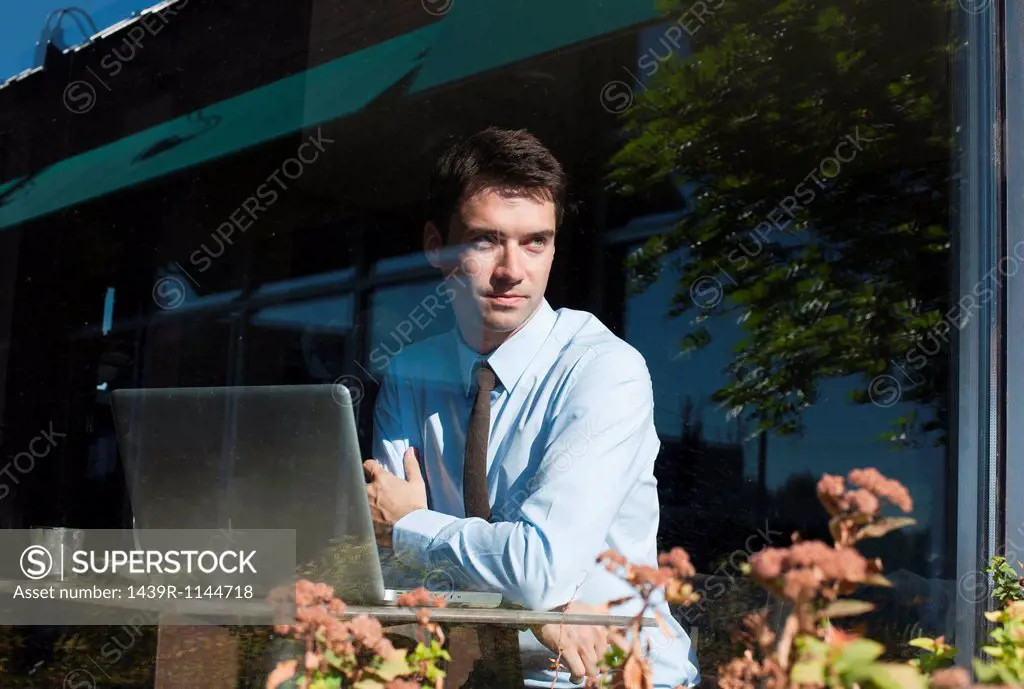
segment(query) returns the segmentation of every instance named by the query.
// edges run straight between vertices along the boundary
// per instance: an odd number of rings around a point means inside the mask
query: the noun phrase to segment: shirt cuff
[[[393,527],[392,540],[393,550],[396,557],[402,561],[415,563],[421,567],[425,568],[430,566],[429,557],[429,547],[441,531],[458,518],[423,508],[416,510],[402,517]]]

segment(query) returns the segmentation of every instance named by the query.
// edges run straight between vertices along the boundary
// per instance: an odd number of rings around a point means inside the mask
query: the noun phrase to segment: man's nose
[[[518,250],[518,247],[509,243],[504,243],[501,248],[498,262],[495,268],[495,277],[508,282],[520,282],[523,278],[523,261]]]

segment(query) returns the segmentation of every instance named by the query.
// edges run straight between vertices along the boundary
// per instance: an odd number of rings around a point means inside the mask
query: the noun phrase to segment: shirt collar
[[[551,331],[557,318],[556,313],[544,298],[538,308],[522,328],[488,355],[482,356],[465,342],[456,324],[454,330],[456,338],[460,373],[464,393],[467,397],[473,388],[473,378],[477,361],[486,360],[495,373],[500,384],[506,391],[511,392]]]

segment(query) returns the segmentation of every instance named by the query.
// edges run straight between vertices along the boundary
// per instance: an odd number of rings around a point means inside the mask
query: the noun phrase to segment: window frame
[[[961,327],[955,352],[958,359],[955,437],[957,475],[956,584],[955,643],[958,649],[957,663],[968,667],[986,637],[984,612],[993,606],[989,595],[976,595],[986,578],[982,571],[1005,537],[1006,390],[1010,389],[1006,375],[1007,292],[1016,288],[1011,284],[997,286],[994,300],[979,307]],[[953,77],[954,117],[957,133],[955,157],[959,187],[953,189],[955,233],[953,246],[959,295],[969,295],[1006,253],[1007,208],[1003,174],[1005,124],[1001,119],[1004,100],[1001,79],[1005,8],[1002,0],[974,5],[961,1],[953,10],[955,60]]]

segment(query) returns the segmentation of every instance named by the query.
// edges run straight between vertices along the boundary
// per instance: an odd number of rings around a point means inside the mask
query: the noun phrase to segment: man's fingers
[[[600,654],[604,654],[604,649],[607,645],[607,634],[599,627],[593,627],[585,631],[582,641],[585,645],[599,650]]]
[[[422,482],[422,477],[418,458],[418,454],[415,448],[409,446],[404,455],[404,461],[406,480],[410,482]]]
[[[600,666],[603,662],[605,658],[608,648],[607,644],[603,645],[599,645],[595,647],[596,659],[596,663]],[[600,667],[598,667],[598,674],[602,671]],[[593,675],[596,677],[599,675]]]
[[[562,656],[562,660],[568,665],[572,680],[578,683],[587,673],[586,666],[580,657],[579,652],[574,648],[563,650]]]
[[[581,647],[580,651],[580,655],[583,661],[587,677],[597,678],[599,674],[598,662],[599,658],[596,653],[595,649],[592,647]]]
[[[364,475],[368,481],[373,481],[376,477],[377,474],[382,468],[377,460],[373,459],[370,459],[363,462]]]

